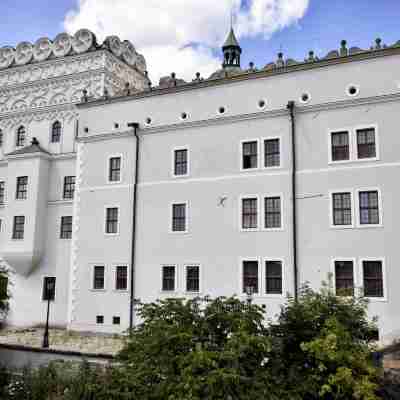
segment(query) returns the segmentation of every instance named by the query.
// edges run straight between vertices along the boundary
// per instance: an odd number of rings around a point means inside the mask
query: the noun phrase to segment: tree
[[[7,315],[9,310],[9,302],[8,281],[8,273],[6,269],[1,267],[0,268],[0,325]]]

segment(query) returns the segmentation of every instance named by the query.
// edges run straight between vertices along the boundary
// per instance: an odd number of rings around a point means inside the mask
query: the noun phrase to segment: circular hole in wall
[[[354,96],[358,95],[359,92],[359,88],[355,85],[349,85],[347,88],[347,94],[350,96]]]
[[[225,111],[225,107],[220,106],[218,110],[219,114],[224,114],[226,110]]]
[[[303,93],[300,98],[300,102],[302,103],[306,103],[310,101],[310,94],[308,93]]]
[[[188,116],[186,112],[182,112],[184,113],[181,113],[181,119],[183,120],[187,119]]]
[[[150,125],[152,121],[150,117],[149,117],[147,118],[146,119],[146,124],[149,125]]]
[[[265,107],[266,105],[266,101],[262,99],[260,101],[259,99],[258,106],[260,109],[266,108]]]
[[[117,129],[119,128],[119,124],[118,123],[114,123],[114,128]]]

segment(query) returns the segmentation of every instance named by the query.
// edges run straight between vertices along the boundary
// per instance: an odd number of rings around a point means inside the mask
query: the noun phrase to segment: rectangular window
[[[256,229],[258,226],[258,199],[256,198],[243,198],[242,201],[242,229]]]
[[[383,288],[383,272],[382,261],[363,261],[363,272],[364,294],[365,297],[384,297]]]
[[[23,176],[21,177],[17,177],[16,192],[16,199],[26,199],[27,197],[27,192],[28,178],[27,176]]]
[[[118,316],[113,316],[113,325],[120,325],[120,317]]]
[[[175,232],[185,232],[186,230],[186,208],[187,208],[185,203],[181,203],[183,204],[173,204],[172,207],[172,231]]]
[[[175,266],[163,266],[162,269],[162,291],[174,291],[175,289]]]
[[[103,266],[94,266],[93,275],[93,289],[96,290],[103,290],[105,287],[105,267]]]
[[[379,202],[378,191],[374,190],[375,191],[363,191],[359,192],[359,198],[360,220],[360,225],[376,225],[380,223],[379,208]]]
[[[281,228],[281,197],[267,197],[264,199],[265,215],[265,229],[274,228]]]
[[[198,266],[186,266],[186,291],[189,292],[199,292],[200,290],[200,267]]]
[[[276,138],[277,139],[270,139],[264,140],[264,166],[267,167],[279,167],[280,165],[280,139]]]
[[[242,169],[253,169],[258,167],[258,142],[256,141],[251,141],[247,142],[243,142],[242,145]]]
[[[332,196],[333,218],[333,225],[337,226],[352,225],[352,209],[351,192],[343,192],[341,193],[333,193]]]
[[[357,155],[358,159],[372,158],[376,158],[376,149],[375,132],[375,128],[367,128],[365,129],[359,129],[356,131],[357,135]]]
[[[0,149],[3,145],[3,132],[0,128]]]
[[[4,181],[0,181],[0,205],[3,205],[5,202],[5,183]]]
[[[339,296],[354,296],[354,270],[353,261],[335,261],[334,265],[335,269],[335,282],[336,294]]]
[[[178,150],[174,150],[174,175],[177,176],[187,175],[188,173],[188,150],[186,149],[176,149]]]
[[[332,161],[340,161],[349,160],[350,156],[349,145],[349,132],[345,131],[341,132],[335,132],[331,133],[331,153]]]
[[[258,280],[258,261],[243,261],[243,280],[242,278],[243,286],[243,293],[248,293],[249,291],[252,293],[258,293],[258,289],[259,285]]]
[[[64,179],[63,198],[66,199],[73,199],[74,195],[75,187],[75,176],[65,176]]]
[[[6,300],[8,296],[8,277],[4,276],[1,276],[0,279],[0,300]]]
[[[25,220],[25,216],[14,216],[13,230],[12,239],[20,239],[20,240],[24,239],[24,230]]]
[[[114,234],[118,233],[118,217],[119,211],[117,207],[106,208],[106,233],[109,234]]]
[[[119,182],[121,178],[121,157],[113,157],[109,158],[109,182]]]
[[[116,290],[127,290],[128,286],[128,267],[126,266],[117,266],[116,269],[116,282],[115,286]]]
[[[44,277],[43,283],[42,300],[46,301],[49,300],[53,301],[55,300],[55,296],[56,278],[54,277]]]
[[[61,221],[60,238],[63,239],[71,239],[72,235],[72,216],[63,216],[61,217]]]
[[[104,322],[104,316],[102,315],[97,315],[96,318],[96,323],[99,324],[103,324]]]
[[[282,294],[282,261],[265,261],[265,272],[266,286],[265,291],[266,289],[266,294]]]

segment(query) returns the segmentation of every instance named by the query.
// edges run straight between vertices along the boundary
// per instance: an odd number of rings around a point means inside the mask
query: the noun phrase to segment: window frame
[[[0,202],[0,207],[4,207],[6,203],[6,182],[5,180],[1,180],[0,182],[0,186],[2,186],[1,192],[2,190],[2,196],[3,200],[4,201]]]
[[[121,183],[123,179],[122,175],[123,167],[123,158],[122,154],[112,154],[107,157],[106,176],[106,180],[107,184],[117,184]],[[120,158],[119,180],[110,180],[110,175],[111,159],[113,159],[114,158]]]
[[[171,162],[172,160],[171,167],[171,177],[174,178],[184,178],[190,176],[190,147],[187,145],[183,145],[181,146],[177,146],[172,148],[171,151]],[[187,165],[186,174],[176,175],[175,172],[175,152],[180,150],[186,150],[187,154]]]
[[[28,200],[28,193],[29,177],[26,175],[22,175],[24,176],[17,176],[16,179],[16,185],[15,196],[15,200],[21,201]],[[21,185],[24,186],[24,190],[20,190],[20,184],[19,180],[25,178],[26,178],[26,183],[24,184]],[[18,197],[21,195],[22,193],[22,197]]]
[[[360,273],[359,279],[360,279],[363,296],[365,298],[373,302],[386,302],[388,301],[387,294],[387,287],[386,270],[386,266],[385,257],[360,257],[359,262],[359,275]],[[365,261],[378,261],[382,263],[382,276],[383,296],[381,297],[369,297],[364,295],[364,267],[363,262]]]
[[[24,240],[25,238],[26,229],[26,224],[27,220],[25,215],[15,215],[17,216],[13,216],[12,235],[11,239],[14,240]],[[24,219],[22,235],[22,237],[15,237],[15,233],[18,232],[15,230],[16,224],[16,218],[18,218],[19,217],[23,217]]]
[[[121,217],[120,206],[118,205],[105,205],[104,208],[104,227],[103,229],[104,235],[109,236],[118,236],[120,233],[120,227]],[[115,232],[107,232],[107,210],[112,208],[116,208],[118,211],[117,216],[118,214],[117,225],[117,231]]]
[[[174,263],[169,263],[171,264],[166,263],[168,264],[162,264],[160,270],[160,293],[165,295],[178,293],[179,289],[179,276],[178,265]],[[174,267],[174,290],[164,290],[163,282],[164,274],[164,268],[167,267]]]
[[[277,231],[282,231],[285,229],[284,224],[284,202],[283,193],[267,193],[269,194],[265,194],[262,196],[261,213],[261,218],[262,222],[260,226],[262,231],[272,232]],[[265,198],[275,198],[277,197],[281,198],[280,199],[280,210],[281,226],[279,227],[275,227],[269,228],[265,227],[265,215],[266,211],[265,206]]]
[[[354,142],[353,146],[354,150],[354,160],[352,161],[359,162],[363,162],[376,161],[380,160],[380,155],[379,148],[380,150],[379,141],[379,137],[378,124],[374,123],[372,124],[368,124],[358,125],[353,128],[353,132],[354,139],[353,137]],[[374,129],[375,133],[375,157],[365,158],[359,158],[358,155],[358,145],[357,134],[359,130],[363,130],[366,129]]]
[[[383,207],[382,194],[380,188],[374,187],[364,187],[362,188],[357,188],[355,191],[355,207],[357,211],[357,228],[367,229],[370,228],[378,228],[383,227],[383,217],[384,219],[383,211]],[[359,197],[360,192],[370,192],[375,190],[378,194],[378,203],[379,223],[377,224],[361,224],[360,202]]]
[[[244,262],[248,262],[247,261],[251,262],[256,261],[258,265],[258,291],[257,293],[253,293],[253,298],[258,297],[256,298],[263,297],[262,270],[260,267],[261,260],[260,257],[241,257],[239,260],[239,278],[238,282],[239,286],[238,289],[239,296],[243,298],[247,296],[245,292],[243,292],[244,287],[244,283],[243,279],[244,275]]]
[[[60,234],[59,238],[65,240],[70,240],[72,239],[73,229],[73,216],[71,215],[62,215],[60,219]],[[65,218],[70,218],[71,220],[71,224],[66,224],[71,226],[70,236],[68,237],[63,236],[63,232],[65,235],[65,232],[70,232],[68,231],[63,231],[63,226],[64,228],[63,222]]]
[[[283,168],[282,151],[282,136],[271,136],[267,137],[262,137],[261,139],[262,157],[261,155],[262,161],[262,167],[260,167],[264,170],[274,170],[281,169]],[[280,161],[278,166],[270,166],[266,167],[265,164],[266,159],[265,156],[265,141],[269,141],[267,140],[279,140],[279,161]]]
[[[260,230],[261,224],[260,225],[261,220],[260,209],[261,209],[260,204],[260,197],[259,195],[251,194],[244,194],[239,196],[239,205],[238,207],[239,211],[238,216],[239,227],[239,231],[244,232],[255,232]],[[243,216],[243,200],[245,200],[246,199],[256,199],[257,201],[257,227],[255,228],[243,228],[242,220]]]
[[[28,138],[26,126],[22,124],[18,126],[15,132],[15,147],[17,148],[21,148],[25,146]],[[23,142],[22,144],[18,144],[20,143],[19,133],[20,135],[20,129],[23,128],[24,130],[24,137]]]
[[[354,289],[353,291],[354,295],[352,296],[340,296],[341,297],[347,298],[354,297],[358,296],[359,286],[359,279],[357,267],[358,267],[356,257],[340,257],[336,256],[331,259],[331,271],[333,283],[333,289],[336,297],[337,296],[336,291],[336,268],[335,263],[338,262],[352,262],[353,264],[353,281]]]
[[[239,149],[239,153],[240,171],[243,172],[254,171],[260,169],[260,158],[263,158],[260,154],[260,139],[258,138],[247,138],[249,139],[244,139],[240,140]],[[256,142],[257,144],[257,163],[256,167],[250,168],[244,168],[243,165],[243,155],[244,157],[243,150],[243,145],[244,143],[248,143],[250,142]]]
[[[113,276],[113,291],[117,293],[126,293],[130,292],[130,269],[128,264],[126,263],[114,263],[112,264]],[[125,289],[117,289],[117,271],[118,267],[125,267],[126,269],[126,282],[127,284]]]
[[[328,164],[336,165],[337,164],[343,164],[348,163],[353,161],[353,150],[354,152],[353,145],[354,147],[353,138],[353,128],[349,127],[341,127],[343,128],[329,129],[328,132]],[[332,151],[333,153],[332,138],[332,134],[337,133],[343,133],[345,132],[349,133],[348,134],[349,158],[346,160],[333,160],[333,156]]]
[[[73,201],[75,196],[76,186],[76,175],[64,175],[62,178],[62,199],[68,201]],[[73,183],[74,188],[72,192],[72,197],[67,197],[65,196],[66,192],[66,178],[72,178],[70,177],[74,177],[74,185]],[[67,185],[71,185],[70,183]]]
[[[50,125],[50,135],[49,142],[52,146],[53,145],[61,144],[61,140],[63,128],[63,125],[61,121],[57,119],[57,120],[52,121]],[[58,122],[59,124],[59,134],[58,141],[53,141],[53,133],[54,125]]]
[[[184,275],[183,273],[184,279],[184,292],[187,294],[192,294],[197,295],[201,294],[203,290],[202,287],[202,268],[200,263],[186,263],[183,265],[184,271]],[[199,290],[197,291],[191,291],[187,290],[188,266],[189,267],[198,267],[199,273]]]
[[[284,297],[286,292],[285,277],[285,261],[283,258],[279,257],[263,257],[262,260],[262,296],[260,297],[273,298],[280,298]],[[282,289],[282,293],[278,294],[279,293],[267,293],[266,280],[267,277],[266,272],[266,263],[267,261],[274,262],[280,262],[281,264],[281,273]]]
[[[185,234],[189,233],[189,201],[185,200],[186,201],[174,201],[170,202],[169,209],[169,224],[168,222],[169,228],[169,233],[176,234]],[[182,205],[180,204],[185,204],[185,230],[179,231],[177,231],[173,230],[173,206],[176,205]]]
[[[329,191],[330,216],[330,228],[335,229],[347,229],[354,228],[356,219],[355,214],[356,212],[354,198],[354,189],[350,189],[346,188],[347,189],[337,189]],[[349,193],[350,195],[351,207],[351,224],[347,225],[335,225],[334,222],[334,217],[333,204],[334,206],[333,198],[334,194],[341,194],[343,193]]]
[[[105,264],[103,263],[91,263],[90,265],[91,271],[90,290],[90,291],[99,292],[106,292],[107,290],[107,268]],[[95,267],[103,267],[104,269],[104,276],[103,278],[104,280],[102,289],[97,289],[94,287],[95,277]]]

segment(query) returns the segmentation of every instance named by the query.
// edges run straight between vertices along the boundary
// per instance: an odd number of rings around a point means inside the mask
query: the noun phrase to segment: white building
[[[317,289],[331,272],[335,288],[346,288],[370,298],[369,313],[378,316],[381,341],[388,341],[400,336],[399,296],[396,285],[400,279],[400,255],[397,250],[400,192],[396,185],[400,171],[400,141],[396,136],[400,94],[400,43],[387,47],[378,40],[371,50],[348,49],[343,41],[340,49],[318,60],[311,51],[304,63],[282,58],[261,68],[240,69],[240,49],[232,30],[223,48],[224,60],[223,68],[206,80],[197,75],[189,84],[171,75],[152,88],[147,77],[144,58],[136,53],[132,45],[113,36],[99,46],[90,32],[82,29],[72,39],[64,34],[52,42],[43,38],[32,47],[26,43],[0,50],[0,126],[2,133],[0,172],[4,200],[1,209],[0,253],[5,265],[15,271],[10,288],[13,295],[10,323],[17,325],[39,324],[45,320],[44,279],[56,278],[55,298],[52,304],[51,323],[79,330],[119,332],[135,323],[134,298],[146,302],[159,298],[231,295],[245,296],[246,288],[252,287],[254,302],[266,306],[267,317],[274,317],[289,292],[292,296],[305,281]]]

